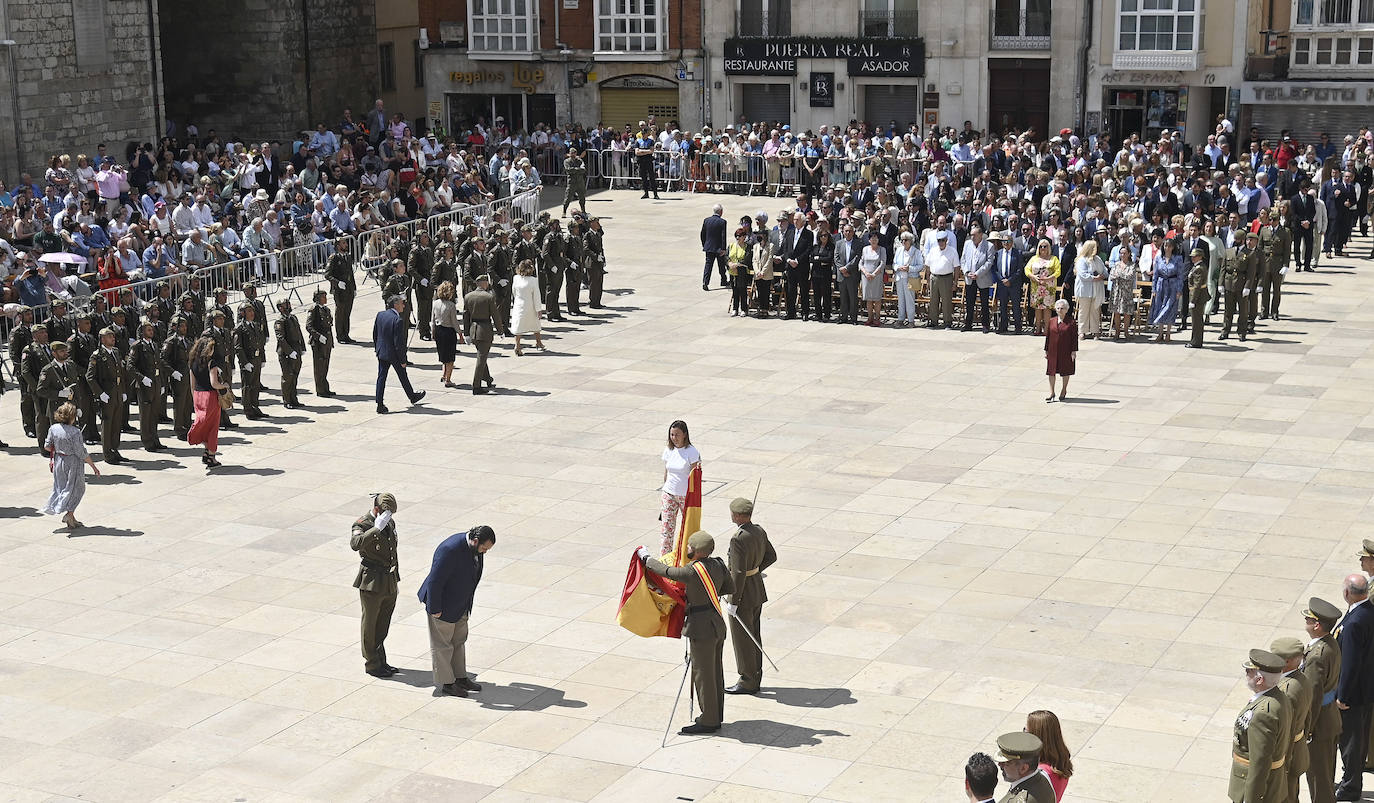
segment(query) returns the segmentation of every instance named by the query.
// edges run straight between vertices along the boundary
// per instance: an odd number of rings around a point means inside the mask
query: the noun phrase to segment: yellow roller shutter
[[[641,120],[646,120],[650,114],[654,115],[661,129],[671,121],[679,119],[679,92],[675,89],[644,89],[602,88],[601,93],[601,110],[600,121],[616,130],[622,130],[626,124],[634,126]]]

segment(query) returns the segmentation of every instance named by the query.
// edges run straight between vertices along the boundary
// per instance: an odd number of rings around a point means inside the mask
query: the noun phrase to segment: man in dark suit
[[[792,227],[783,232],[780,253],[784,273],[786,319],[795,319],[799,294],[804,314],[809,314],[809,273],[810,251],[813,244],[813,233],[805,226],[805,218],[802,213],[798,212],[793,214]]]
[[[418,598],[424,604],[428,619],[434,683],[447,695],[466,697],[469,691],[481,691],[481,686],[468,677],[466,669],[465,648],[475,591],[483,573],[485,553],[495,544],[495,534],[491,526],[481,525],[464,532],[451,535],[436,548],[429,573],[418,591]]]
[[[375,395],[378,414],[388,413],[383,401],[388,371],[395,371],[411,403],[416,404],[426,395],[424,391],[415,392],[406,372],[407,352],[406,331],[402,318],[405,301],[404,296],[395,295],[388,299],[388,308],[378,313],[374,322],[373,335],[374,346],[379,364]]]
[[[1362,798],[1362,779],[1368,747],[1371,707],[1374,702],[1374,609],[1368,604],[1369,580],[1364,574],[1351,574],[1343,582],[1343,595],[1349,608],[1336,630],[1337,640],[1341,650],[1341,669],[1336,691],[1336,704],[1341,716],[1341,731],[1339,745],[1344,775],[1336,788],[1336,801],[1356,801]]]
[[[285,174],[285,168],[281,161],[275,154],[270,143],[262,142],[257,156],[254,160],[253,165],[257,185],[268,193],[269,199],[275,199],[280,185],[280,180]]]
[[[726,236],[727,222],[724,218],[722,205],[713,205],[713,214],[703,220],[700,237],[705,259],[702,282],[702,290],[709,290],[712,269],[713,265],[717,267],[721,280],[721,287],[728,286],[727,267],[727,249]]]
[[[1020,302],[1024,280],[1024,258],[1016,248],[1013,239],[1004,232],[994,232],[991,237],[997,248],[993,256],[992,271],[998,315],[997,333],[1006,334],[1009,314],[1014,317],[1014,330],[1019,335],[1022,330],[1022,306]]]
[[[1314,243],[1314,230],[1316,214],[1316,201],[1308,192],[1312,183],[1304,177],[1300,184],[1300,191],[1291,196],[1289,209],[1288,222],[1291,228],[1294,245],[1293,252],[1294,261],[1300,270],[1311,271]]]

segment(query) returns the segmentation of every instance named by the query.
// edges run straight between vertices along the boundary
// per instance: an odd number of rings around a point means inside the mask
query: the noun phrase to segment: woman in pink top
[[[1069,779],[1073,773],[1071,757],[1064,740],[1059,720],[1053,712],[1046,710],[1035,710],[1028,715],[1025,730],[1040,739],[1043,745],[1040,760],[1039,769],[1047,775],[1054,790],[1056,802],[1062,801]]]

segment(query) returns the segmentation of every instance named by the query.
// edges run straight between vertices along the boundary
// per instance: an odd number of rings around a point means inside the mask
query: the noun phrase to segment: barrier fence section
[[[388,249],[403,229],[412,238],[422,230],[429,231],[434,242],[438,242],[442,228],[474,221],[485,223],[501,212],[506,223],[518,218],[532,221],[539,211],[540,191],[536,189],[483,204],[457,208],[441,214],[366,231],[294,245],[200,268],[103,288],[92,288],[90,293],[73,292],[65,299],[72,314],[90,309],[96,295],[103,297],[110,306],[117,305],[124,288],[130,288],[139,303],[158,298],[162,286],[169,286],[174,299],[189,289],[193,278],[200,279],[202,289],[213,302],[213,290],[222,287],[229,292],[232,304],[241,299],[243,286],[253,280],[261,289],[259,295],[270,308],[283,293],[299,307],[309,300],[308,288],[325,281],[324,272],[329,258],[337,249],[355,255],[354,270],[364,272],[363,283],[370,279],[380,282],[380,269],[385,263]],[[0,368],[13,379],[17,376],[17,367],[9,364],[9,336],[17,321],[0,315]],[[49,317],[53,293],[50,288],[50,302],[31,306],[36,324]]]

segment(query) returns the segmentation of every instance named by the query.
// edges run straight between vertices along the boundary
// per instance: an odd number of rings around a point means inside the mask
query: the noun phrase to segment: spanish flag
[[[662,636],[680,639],[685,620],[686,606],[684,585],[647,570],[637,557],[632,554],[617,615],[617,623],[631,632],[643,637]],[[686,565],[687,541],[689,535],[700,529],[702,474],[699,467],[690,474],[688,488],[672,552],[663,556],[661,561],[672,566]]]

